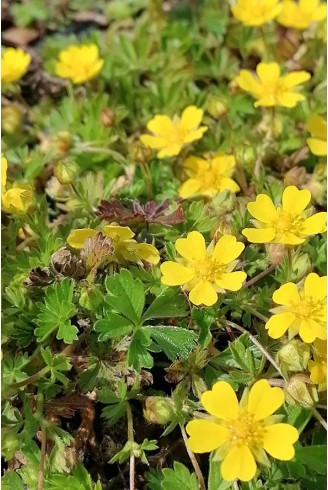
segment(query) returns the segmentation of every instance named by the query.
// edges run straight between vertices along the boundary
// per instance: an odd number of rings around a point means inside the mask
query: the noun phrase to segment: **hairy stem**
[[[180,424],[180,428],[181,432],[187,452],[191,462],[196,474],[200,487],[201,490],[206,490],[206,488],[205,481],[198,463],[194,454],[189,448],[187,442],[187,435],[183,424]]]
[[[320,423],[325,429],[326,431],[328,430],[327,426],[327,422],[317,410],[317,409],[313,407],[312,410],[311,410],[314,416]]]
[[[38,474],[38,485],[37,489],[39,490],[43,490],[44,488],[44,467],[46,451],[46,430],[43,424],[41,424],[41,445],[40,460]]]
[[[271,364],[272,364],[283,379],[286,380],[286,379],[277,363],[276,362],[272,357],[270,354],[260,343],[251,333],[244,328],[238,325],[233,322],[227,320],[226,322],[227,324],[243,333],[246,333],[251,341],[262,353]]]
[[[129,403],[127,403],[127,411],[128,433],[128,440],[131,444],[130,457],[130,461],[129,482],[129,489],[131,490],[135,490],[135,457],[132,446],[134,442],[133,425],[133,419],[132,414],[131,407]]]

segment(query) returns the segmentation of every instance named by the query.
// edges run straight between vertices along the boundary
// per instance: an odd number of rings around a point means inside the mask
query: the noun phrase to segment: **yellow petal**
[[[327,332],[326,328],[321,326],[318,322],[310,318],[303,318],[300,325],[299,331],[299,335],[305,343],[311,343],[317,338],[325,340],[327,337]]]
[[[7,172],[8,164],[6,158],[2,157],[1,158],[1,185],[3,189],[6,185],[7,179]]]
[[[317,115],[312,115],[308,120],[306,127],[307,130],[311,133],[317,138],[321,140],[327,140],[327,124],[326,120],[322,117]]]
[[[259,194],[254,202],[250,202],[247,204],[247,208],[250,214],[256,219],[263,223],[267,224],[271,223],[277,219],[278,215],[277,211],[270,197],[265,194]]]
[[[166,145],[163,149],[158,152],[157,157],[161,159],[162,158],[164,158],[178,155],[180,152],[182,148],[183,144],[181,143],[174,143],[172,144]]]
[[[196,231],[193,231],[188,234],[186,238],[180,238],[176,240],[175,245],[177,252],[183,257],[188,260],[192,262],[196,261],[201,260],[205,257],[206,251],[205,239],[202,234]]]
[[[241,287],[247,276],[246,272],[240,271],[236,271],[234,272],[226,273],[222,274],[216,278],[215,279],[216,284],[221,288],[225,290],[236,291],[237,291],[242,288]]]
[[[232,481],[238,479],[242,481],[249,481],[253,479],[256,473],[256,469],[257,469],[254,457],[250,450],[247,446],[234,446],[229,452],[223,461],[221,467],[221,473],[224,480],[228,481]]]
[[[320,139],[316,138],[308,138],[307,141],[309,147],[312,153],[317,156],[326,156],[327,154],[327,141],[325,140]]]
[[[289,91],[285,91],[277,95],[278,106],[279,105],[283,107],[292,108],[296,106],[298,102],[305,100],[305,97],[301,94],[295,92]]]
[[[156,264],[160,261],[160,256],[158,250],[153,245],[144,243],[136,243],[129,245],[129,246],[137,255],[139,259],[145,260],[151,264]]]
[[[327,15],[327,7],[325,3],[323,3],[317,8],[313,15],[313,21],[321,21],[325,19]]]
[[[160,269],[163,276],[161,279],[162,283],[169,286],[175,286],[182,285],[188,282],[194,278],[194,271],[175,262],[168,261],[161,264]]]
[[[184,199],[188,198],[199,193],[201,185],[200,181],[196,179],[189,179],[180,187],[179,192],[179,196]]]
[[[290,460],[294,457],[295,451],[293,445],[298,439],[299,435],[297,429],[289,424],[280,423],[278,424],[270,425],[265,428],[263,444],[263,447],[266,451],[271,456],[280,460],[286,461]]]
[[[274,62],[269,63],[261,62],[256,66],[256,71],[261,81],[265,84],[275,84],[278,79],[279,79],[280,73],[280,68],[278,64]]]
[[[307,81],[311,79],[311,74],[305,71],[297,71],[290,73],[284,77],[283,78],[283,82],[286,87],[289,88],[296,86]]]
[[[324,233],[327,229],[326,223],[327,219],[327,213],[325,212],[319,212],[321,213],[317,213],[310,217],[305,220],[299,228],[302,234],[309,235],[317,234],[320,233]]]
[[[189,131],[193,131],[193,130],[197,129],[203,118],[203,110],[198,108],[195,106],[191,105],[184,109],[184,110],[181,117],[181,124],[183,128]]]
[[[167,143],[165,139],[161,137],[157,137],[145,134],[140,136],[140,141],[146,146],[147,146],[152,149],[157,149],[165,147]]]
[[[263,90],[261,85],[255,77],[250,71],[246,70],[241,70],[239,74],[235,79],[240,88],[241,88],[246,91],[250,92],[257,96],[261,94],[262,94]]]
[[[119,226],[115,225],[105,225],[103,229],[104,234],[111,238],[115,241],[123,241],[131,239],[134,235],[134,232],[128,227]]]
[[[216,303],[218,297],[216,292],[212,285],[207,281],[199,281],[191,290],[189,294],[189,300],[195,305],[199,305],[203,304],[207,306],[211,306]]]
[[[175,127],[171,119],[166,115],[156,115],[154,118],[149,121],[147,125],[147,129],[156,135],[166,138],[167,136],[176,131]]]
[[[89,238],[93,237],[97,232],[97,230],[89,228],[84,228],[80,229],[77,229],[72,231],[72,232],[67,239],[67,243],[72,247],[76,249],[80,249],[83,248],[86,239]]]
[[[228,190],[234,193],[236,193],[240,191],[240,187],[239,186],[233,179],[229,178],[224,178],[220,181],[219,190],[221,192],[225,190]]]
[[[189,156],[184,162],[184,166],[187,171],[192,175],[198,174],[197,173],[200,167],[203,170],[207,170],[209,167],[209,162],[201,158],[194,156]]]
[[[282,233],[276,237],[275,242],[276,243],[287,245],[296,245],[300,244],[304,242],[306,238],[303,236],[295,235],[297,234],[287,231]]]
[[[219,239],[214,249],[213,255],[213,259],[220,264],[227,264],[231,262],[237,258],[241,254],[245,247],[245,246],[242,242],[238,242],[235,236],[231,235],[225,235]]]
[[[297,286],[293,283],[286,283],[274,292],[272,298],[274,302],[281,305],[290,306],[296,303],[300,302],[300,298]]]
[[[310,380],[315,384],[320,384],[326,380],[327,372],[327,365],[310,360],[308,363],[308,368],[310,372]]]
[[[208,127],[204,126],[202,126],[196,130],[191,132],[184,137],[183,142],[186,143],[190,143],[197,140],[202,138],[203,134],[208,130]]]
[[[285,333],[295,320],[296,316],[293,312],[286,312],[285,313],[281,313],[273,315],[266,323],[265,327],[268,331],[269,336],[272,338],[277,339],[283,336]]]
[[[201,400],[202,404],[207,411],[209,413],[215,417],[224,420],[237,419],[239,414],[239,409],[238,400],[235,392],[230,384],[224,381],[219,381],[213,385],[212,390],[205,391],[201,396]]]
[[[247,238],[249,242],[254,243],[268,243],[275,239],[276,232],[274,228],[268,227],[269,228],[257,229],[247,228],[243,230],[242,229],[242,234]]]
[[[313,298],[316,301],[321,301],[325,299],[327,295],[327,276],[320,277],[315,273],[311,273],[305,278],[304,288],[305,296]]]
[[[188,446],[191,451],[195,453],[203,453],[210,452],[218,448],[225,443],[228,437],[228,433],[227,429],[223,427],[216,423],[212,422],[208,420],[193,420],[187,424],[186,428],[186,432],[190,437],[188,440]]]
[[[247,407],[248,412],[253,414],[255,420],[262,420],[273,414],[284,402],[284,393],[282,389],[278,387],[271,387],[267,380],[263,379],[254,384],[251,389],[249,395]]]
[[[310,191],[306,189],[300,190],[294,186],[289,186],[285,188],[282,197],[282,204],[283,210],[287,213],[291,214],[293,216],[297,216],[301,214],[305,209],[308,205],[311,199],[311,195]]]

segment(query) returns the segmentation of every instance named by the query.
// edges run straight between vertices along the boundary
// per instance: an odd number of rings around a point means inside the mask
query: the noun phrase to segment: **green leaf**
[[[309,468],[310,470],[320,474],[326,474],[327,450],[327,446],[309,446],[307,447],[296,447],[295,452],[295,460],[301,463]]]
[[[98,337],[99,341],[106,341],[104,340],[120,337],[130,333],[133,327],[131,321],[120,315],[106,310],[106,318],[97,320],[94,326],[95,331],[99,333]]]
[[[142,327],[134,333],[129,349],[128,356],[128,365],[133,367],[136,371],[140,372],[141,368],[145,367],[150,369],[153,365],[153,358],[149,353],[147,349],[151,344],[150,333],[150,329],[146,327]]]
[[[110,305],[111,309],[127,318],[136,326],[140,325],[142,312],[144,307],[145,297],[144,288],[142,282],[138,279],[134,279],[130,271],[123,269],[117,274],[107,278],[105,282],[106,288],[108,292],[108,296],[106,298],[106,302]]]
[[[158,326],[150,328],[151,336],[157,343],[162,349],[170,360],[175,360],[178,356],[184,358],[182,359],[187,359],[189,355],[191,350],[195,347],[195,341],[197,337],[192,331],[183,328],[166,326]]]
[[[49,347],[45,349],[41,348],[41,353],[43,358],[45,362],[50,368],[50,380],[52,384],[58,381],[62,382],[66,387],[68,383],[68,379],[61,371],[69,371],[72,367],[68,360],[68,359],[65,355],[59,354],[54,356]]]
[[[175,490],[179,489],[188,490],[199,490],[198,482],[195,473],[191,473],[183,464],[178,462],[174,462],[173,469],[165,468],[163,471],[164,477],[161,484],[163,490]]]
[[[19,475],[14,471],[9,471],[11,472],[6,472],[6,473],[1,480],[1,486],[2,490],[23,490],[23,483]]]
[[[147,320],[158,318],[183,317],[187,315],[186,308],[186,302],[184,296],[177,291],[173,288],[166,288],[158,295],[145,312],[142,317],[142,321],[144,322]]]
[[[102,412],[102,416],[108,419],[111,425],[115,424],[126,412],[126,403],[127,387],[122,379],[118,386],[118,394],[108,388],[104,388],[98,392],[98,400],[102,403],[110,405],[104,408]]]
[[[42,342],[57,330],[57,339],[62,340],[66,343],[71,343],[77,339],[77,335],[78,329],[70,323],[70,318],[76,314],[76,308],[73,303],[73,297],[74,283],[72,279],[65,278],[62,282],[48,287],[46,291],[44,303],[37,303],[40,313],[38,314],[36,322],[38,326],[35,330],[38,342]]]
[[[199,342],[201,346],[205,348],[211,340],[212,336],[210,332],[210,328],[215,319],[215,317],[210,313],[208,311],[195,308],[192,308],[192,317],[200,328]]]

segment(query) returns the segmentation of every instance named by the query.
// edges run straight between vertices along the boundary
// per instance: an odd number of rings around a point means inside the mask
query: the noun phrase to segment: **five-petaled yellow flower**
[[[102,231],[107,236],[113,240],[114,254],[109,256],[108,261],[129,262],[139,262],[140,260],[144,260],[152,264],[157,264],[160,258],[158,250],[153,245],[144,243],[139,243],[133,239],[134,235],[133,231],[128,227],[124,227],[116,225],[108,225],[99,230],[89,228],[77,229],[72,231],[67,240],[68,244],[72,247],[78,249],[82,249],[86,239],[94,236],[98,231]]]
[[[311,151],[314,155],[321,156],[327,156],[327,123],[324,118],[317,115],[312,115],[309,119],[306,127],[308,131],[312,134],[312,137],[307,139],[307,142],[309,146]]]
[[[205,240],[201,233],[194,231],[187,234],[187,238],[180,238],[175,241],[175,248],[182,258],[177,258],[177,262],[169,261],[163,263],[160,268],[163,275],[161,280],[163,284],[170,286],[176,286],[183,285],[183,289],[190,291],[189,295],[189,299],[193,304],[198,305],[202,304],[209,306],[215,304],[218,298],[217,292],[223,293],[227,290],[236,291],[240,289],[244,280],[246,279],[246,273],[242,271],[238,271],[232,272],[238,262],[237,259],[244,249],[244,244],[237,241],[233,235],[222,236],[214,247],[213,241],[206,249]]]
[[[281,5],[279,0],[237,0],[237,3],[231,7],[232,12],[235,18],[242,22],[245,26],[260,26],[273,19],[277,17],[281,10]]]
[[[143,144],[153,149],[159,150],[157,154],[158,158],[163,158],[178,155],[183,147],[187,144],[200,139],[208,128],[205,126],[199,126],[203,118],[203,111],[195,106],[188,106],[182,113],[181,118],[175,115],[172,119],[166,115],[157,115],[147,123],[147,129],[154,135],[143,134],[140,138]]]
[[[7,178],[7,168],[8,166],[6,158],[2,157],[1,160],[1,195],[2,207],[5,212],[15,214],[24,214],[28,212],[35,204],[35,200],[34,195],[31,189],[23,184],[14,183],[10,189],[6,190]]]
[[[327,344],[326,340],[315,339],[313,346],[314,351],[313,360],[309,360],[308,364],[308,368],[310,372],[310,378],[312,382],[318,386],[318,391],[325,391],[327,388]]]
[[[289,337],[291,338],[298,334],[304,342],[311,343],[317,338],[324,340],[327,338],[326,319],[327,276],[320,277],[315,273],[311,273],[305,278],[304,287],[299,291],[295,283],[286,283],[273,293],[273,301],[281,306],[276,307],[271,310],[274,314],[266,323],[266,328],[270,337],[277,339],[281,337],[288,329]]]
[[[8,48],[3,51],[1,61],[1,79],[3,83],[11,83],[16,81],[23,77],[27,71],[29,66],[31,62],[31,56],[27,53],[20,49]]]
[[[236,79],[237,84],[244,90],[251,93],[257,100],[254,104],[255,107],[262,106],[268,107],[279,106],[290,108],[295,107],[299,101],[302,101],[306,98],[293,90],[296,86],[304,82],[308,81],[311,77],[310,73],[303,71],[294,71],[282,77],[280,67],[276,62],[267,63],[261,62],[256,67],[257,76],[247,70],[241,70]]]
[[[283,0],[281,12],[277,20],[281,24],[287,27],[292,27],[301,30],[307,29],[312,23],[324,20],[326,17],[327,5],[319,0],[300,0],[298,3],[293,0]]]
[[[202,158],[193,156],[186,159],[184,163],[185,168],[190,177],[179,189],[179,195],[183,198],[188,198],[195,195],[202,195],[210,197],[214,197],[216,194],[225,190],[229,190],[235,193],[239,191],[240,189],[236,182],[231,177],[233,173],[236,163],[235,157],[232,155],[225,155],[221,153],[217,153],[213,158],[206,160]]]
[[[275,458],[285,461],[293,459],[295,451],[293,445],[298,439],[298,430],[287,423],[280,423],[280,417],[272,414],[284,404],[284,391],[280,388],[270,386],[267,380],[262,379],[254,384],[250,390],[246,389],[239,405],[236,394],[230,384],[224,381],[216,382],[212,389],[203,393],[201,400],[203,406],[212,417],[207,419],[199,419],[193,420],[187,424],[186,430],[189,435],[188,446],[194,453],[204,453],[216,450],[218,459],[223,461],[221,465],[221,473],[224,480],[231,481],[238,479],[248,481],[254,478],[257,468],[256,461],[266,465],[270,465],[266,453]]]
[[[80,84],[88,81],[94,78],[98,75],[104,64],[104,60],[99,57],[99,51],[97,45],[94,44],[78,45],[73,45],[64,50],[60,51],[59,56],[59,60],[56,64],[55,71],[58,77],[70,79],[75,84]]]
[[[242,231],[243,235],[252,243],[277,243],[287,245],[297,245],[303,243],[308,236],[326,232],[326,212],[320,212],[308,217],[308,211],[304,211],[311,199],[311,195],[310,191],[306,189],[300,190],[293,186],[289,186],[285,188],[282,197],[282,205],[276,208],[270,197],[265,194],[259,194],[254,202],[248,203],[247,208],[249,213],[256,219],[252,221],[256,228],[247,228]]]

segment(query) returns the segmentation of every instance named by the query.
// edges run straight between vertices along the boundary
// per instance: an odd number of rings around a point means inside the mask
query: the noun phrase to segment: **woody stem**
[[[130,455],[130,462],[129,481],[130,479],[129,488],[131,490],[135,490],[135,458],[133,445],[134,441],[133,426],[133,419],[132,414],[131,407],[129,403],[127,403],[126,407],[127,411],[128,433],[128,440],[131,444]]]
[[[276,265],[277,264],[272,264],[269,267],[257,275],[252,278],[244,284],[244,287],[248,287],[251,286],[271,272],[275,269]]]

